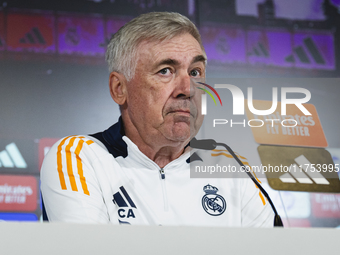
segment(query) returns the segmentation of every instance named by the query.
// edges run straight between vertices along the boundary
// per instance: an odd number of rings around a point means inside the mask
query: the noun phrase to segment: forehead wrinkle
[[[170,58],[166,58],[166,59],[161,60],[156,63],[155,66],[167,65],[171,65],[176,66],[180,65],[180,62],[178,60]]]
[[[138,46],[139,57],[138,60],[143,59],[142,55],[147,54],[149,59],[154,59],[153,69],[163,64],[165,65],[180,66],[189,60],[186,58],[190,56],[184,56],[186,52],[195,51],[197,55],[193,57],[189,63],[191,64],[201,62],[205,65],[206,61],[206,58],[203,53],[201,47],[197,44],[198,47],[192,44],[183,44],[176,42],[171,39],[168,40],[159,42],[160,41],[142,41]],[[163,44],[161,49],[156,47],[161,44]],[[167,52],[172,53],[170,56],[166,54]],[[180,57],[177,58],[178,53]],[[156,62],[157,59],[161,59]],[[184,59],[181,58],[184,57]]]

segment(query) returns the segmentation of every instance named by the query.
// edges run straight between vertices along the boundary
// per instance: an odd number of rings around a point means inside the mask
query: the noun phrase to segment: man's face
[[[127,83],[127,94],[126,109],[128,117],[136,128],[140,136],[145,143],[161,143],[165,145],[187,142],[198,132],[203,120],[201,113],[201,90],[197,89],[194,80],[198,81],[202,81],[205,76],[205,59],[204,54],[198,42],[189,34],[183,34],[172,39],[159,42],[150,42],[146,41],[141,43],[138,49],[138,60],[135,74],[132,80]]]

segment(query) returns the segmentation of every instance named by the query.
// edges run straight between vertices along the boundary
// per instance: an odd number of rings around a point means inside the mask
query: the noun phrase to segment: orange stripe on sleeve
[[[221,153],[213,154],[211,154],[211,156],[215,156],[214,157],[223,155],[229,158],[233,158],[233,156],[229,154],[222,152]]]
[[[78,137],[72,137],[69,142],[65,149],[66,153],[67,170],[71,186],[72,190],[74,191],[78,191],[76,184],[75,179],[73,172],[72,165],[72,159],[71,152],[70,150],[73,145],[75,140]]]
[[[236,152],[235,153],[238,157],[238,158],[247,160],[248,159],[242,156]]]
[[[259,191],[259,195],[262,201],[263,205],[267,204],[266,203],[265,199],[262,193],[260,192],[262,191]]]
[[[244,161],[240,161],[246,166],[249,166],[250,170],[251,168],[251,167],[248,162]]]
[[[63,146],[65,142],[69,137],[67,137],[63,139],[59,145],[57,151],[57,169],[61,186],[62,189],[65,190],[67,189],[64,176],[62,169],[62,153],[61,155],[62,146]]]
[[[230,153],[226,150],[223,150],[215,149],[212,151],[217,152],[227,152],[228,154]],[[237,158],[245,159],[246,159],[246,158],[240,155],[236,152],[234,153],[239,157]]]
[[[214,150],[211,151],[215,152],[229,152],[226,150],[214,149]]]
[[[89,195],[91,195],[90,194],[87,187],[86,180],[83,174],[83,170],[82,161],[79,155],[84,143],[84,140],[80,140],[80,141],[75,151],[76,158],[77,160],[77,164],[78,172],[80,180],[84,194]],[[90,144],[88,143],[90,140],[85,143]],[[92,140],[91,142],[93,143]]]
[[[83,136],[77,137],[72,137],[65,148],[67,173],[70,181],[71,187],[73,191],[78,191],[73,171],[72,162],[72,154],[71,149],[74,145],[75,139],[79,138],[80,140],[74,152],[76,157],[78,173],[84,194],[90,195],[83,172],[83,166],[82,161],[79,155],[85,141],[81,139]],[[67,190],[66,182],[63,171],[62,154],[62,148],[65,143],[71,136],[64,138],[58,146],[57,153],[57,168],[60,182],[62,190]],[[95,142],[88,140],[85,143],[89,145]]]
[[[85,142],[89,145],[90,145],[95,142],[91,141],[93,140],[89,140]]]

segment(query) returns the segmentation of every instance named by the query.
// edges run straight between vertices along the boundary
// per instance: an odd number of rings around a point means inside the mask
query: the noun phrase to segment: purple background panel
[[[281,18],[295,19],[302,20],[324,20],[325,18],[323,11],[321,6],[324,0],[305,0],[301,1],[293,0],[273,0],[276,8],[276,17]],[[237,0],[236,2],[237,8],[237,14],[242,15],[258,16],[257,4],[265,2],[264,0]],[[331,3],[339,7],[340,3],[340,0],[331,0]]]
[[[312,39],[315,43],[317,47],[325,61],[324,65],[317,64],[317,68],[322,69],[327,69],[334,70],[335,68],[335,57],[334,42],[333,35],[329,34],[312,34]]]
[[[5,49],[5,23],[4,16],[3,12],[0,12],[0,51]]]
[[[268,31],[266,32],[269,45],[270,59],[270,64],[275,66],[290,67],[294,66],[294,64],[293,63],[286,60],[287,56],[291,55],[292,53],[292,34],[288,32],[280,31]]]
[[[247,50],[248,62],[251,64],[255,64],[259,63],[270,64],[269,44],[268,41],[267,36],[264,30],[249,30],[251,31],[247,31]]]
[[[120,18],[109,18],[106,23],[106,38],[109,40],[112,36],[114,34],[125,24],[130,20],[133,18],[124,18],[126,19]]]
[[[64,54],[68,54],[92,56],[100,56],[104,55],[105,51],[104,47],[101,47],[105,39],[104,34],[104,22],[102,18],[96,17],[90,17],[62,16],[58,18],[58,43],[59,53]]]
[[[246,63],[246,52],[245,33],[243,30],[236,28],[217,28],[205,26],[201,30],[202,41],[206,51],[209,62],[210,61],[221,63]]]
[[[331,34],[322,33],[316,34],[318,33],[302,32],[294,34],[294,46],[293,53],[295,61],[295,66],[300,68],[315,69],[324,69],[333,70],[335,69],[334,46],[334,40]],[[321,57],[324,63],[319,63],[315,58],[306,44],[306,40],[312,41]],[[300,58],[297,51],[303,52],[306,55],[307,59],[306,61],[301,61],[301,56]]]

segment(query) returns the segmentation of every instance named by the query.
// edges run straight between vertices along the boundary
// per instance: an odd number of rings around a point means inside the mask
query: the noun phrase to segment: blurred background
[[[122,25],[142,13],[153,11],[174,11],[189,17],[199,28],[208,57],[207,80],[211,85],[241,78],[247,86],[254,79],[303,79],[303,86],[293,82],[284,82],[285,85],[309,88],[320,118],[334,163],[340,163],[340,141],[338,133],[339,92],[340,62],[340,0],[128,0],[52,0],[46,1],[0,0],[0,221],[39,221],[41,217],[41,202],[39,188],[39,172],[44,155],[55,142],[65,136],[75,134],[89,134],[104,130],[116,122],[119,116],[118,108],[110,97],[108,86],[108,72],[104,57],[106,46],[109,39]],[[320,193],[314,192],[276,191],[268,186],[264,178],[265,185],[274,198],[287,227],[338,227],[340,223],[340,194],[327,192]],[[256,86],[260,89],[253,93],[256,99],[271,100],[271,91],[261,93],[261,85]],[[235,142],[233,137],[229,138],[229,129],[223,140],[236,146],[238,151],[248,144]],[[249,128],[244,134],[254,150],[259,146]],[[260,162],[257,154],[252,162]],[[246,86],[240,86],[246,96]],[[263,91],[269,86],[267,81]]]

